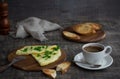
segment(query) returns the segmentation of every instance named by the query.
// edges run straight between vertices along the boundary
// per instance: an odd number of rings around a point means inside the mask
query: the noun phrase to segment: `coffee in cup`
[[[88,51],[88,53],[94,53],[99,52],[103,50],[104,49],[98,46],[87,46],[89,47],[85,47],[84,50]]]
[[[82,46],[83,54],[84,57],[86,62],[88,62],[90,64],[102,64],[103,61],[105,57],[109,55],[112,51],[112,50],[111,46],[104,46],[103,44],[97,43],[90,43],[86,44]]]

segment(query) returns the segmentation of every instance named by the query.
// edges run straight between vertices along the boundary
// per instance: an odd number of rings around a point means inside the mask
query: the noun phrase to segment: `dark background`
[[[34,16],[39,17],[45,19],[52,20],[57,18],[57,20],[73,20],[80,19],[82,17],[91,19],[104,17],[111,18],[116,18],[118,19],[120,15],[120,0],[8,0],[9,8],[9,18],[12,19],[16,20],[20,19],[20,20],[25,18],[27,17]]]

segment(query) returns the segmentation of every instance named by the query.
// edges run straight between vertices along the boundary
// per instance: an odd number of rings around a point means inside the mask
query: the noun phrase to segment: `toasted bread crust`
[[[64,62],[60,64],[56,67],[56,71],[62,71],[62,74],[66,73],[68,70],[71,64],[71,62],[67,61]]]
[[[63,31],[63,35],[71,39],[80,39],[80,36],[74,33],[67,31]]]
[[[73,31],[79,34],[88,35],[86,34],[90,34],[94,31],[93,30],[92,26],[91,26],[84,24],[78,24],[73,27]]]
[[[93,27],[94,30],[100,30],[102,26],[100,24],[94,23],[84,23],[87,24]]]
[[[88,23],[84,23],[78,24],[73,26],[73,31],[79,34],[86,35],[88,35],[96,33],[96,31],[101,29],[101,25],[100,24],[87,22]]]
[[[56,75],[56,70],[52,69],[42,69],[43,73],[54,79],[56,78],[57,74]]]

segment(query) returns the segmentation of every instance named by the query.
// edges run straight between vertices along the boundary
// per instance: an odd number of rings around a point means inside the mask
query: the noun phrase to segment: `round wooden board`
[[[26,57],[24,60],[19,61],[12,65],[15,67],[26,71],[40,71],[41,69],[48,68],[52,68],[56,67],[56,66],[64,61],[65,61],[66,57],[66,53],[63,51],[61,52],[62,54],[58,60],[48,65],[44,66],[40,66],[36,60],[30,55],[22,55]],[[14,58],[17,56],[18,56],[20,55],[16,55],[16,51],[11,52],[8,56],[8,60],[10,63],[13,59]]]
[[[68,40],[78,42],[94,42],[99,41],[105,38],[106,35],[104,31],[102,29],[97,31],[95,32],[97,33],[90,35],[84,35],[76,34],[80,36],[80,39],[73,38],[73,39],[70,38],[65,36],[63,33],[62,31],[62,33],[63,37]],[[65,28],[63,31],[66,31],[73,32],[73,28],[72,30],[73,27],[74,26]]]

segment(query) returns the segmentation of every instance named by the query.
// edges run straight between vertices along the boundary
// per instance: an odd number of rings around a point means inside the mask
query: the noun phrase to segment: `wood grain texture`
[[[40,71],[41,69],[48,68],[53,68],[57,66],[57,65],[61,63],[66,59],[66,55],[64,51],[60,52],[62,53],[58,60],[52,63],[45,66],[40,66],[36,60],[30,55],[22,55],[26,57],[25,59],[18,62],[13,65],[14,67],[27,71]],[[14,58],[17,56],[18,56],[20,55],[16,55],[16,51],[11,52],[8,56],[8,60],[10,63],[13,59]]]

